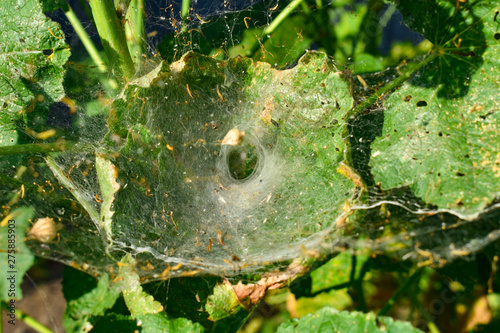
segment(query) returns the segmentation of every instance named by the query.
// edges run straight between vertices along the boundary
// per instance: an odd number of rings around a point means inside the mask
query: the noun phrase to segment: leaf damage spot
[[[417,107],[422,107],[427,106],[427,102],[424,100],[420,100],[422,101],[418,101],[416,104]]]
[[[231,285],[228,280],[224,280],[225,284],[232,289],[237,298],[246,309],[250,309],[263,298],[267,290],[277,289],[282,287],[286,282],[294,279],[302,275],[306,272],[307,268],[301,264],[299,260],[295,260],[284,272],[278,272],[266,274],[256,284],[243,284],[240,280],[237,285]]]

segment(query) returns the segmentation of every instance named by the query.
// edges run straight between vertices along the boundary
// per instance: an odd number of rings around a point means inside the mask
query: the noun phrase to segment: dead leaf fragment
[[[37,220],[30,231],[29,231],[27,236],[28,240],[32,239],[37,240],[43,243],[50,243],[56,236],[58,231],[61,227],[57,225],[52,218],[47,217],[43,218]]]
[[[245,134],[245,132],[240,130],[236,128],[232,128],[234,129],[229,130],[227,134],[225,136],[221,144],[222,145],[228,145],[235,146],[240,145],[243,141]]]
[[[280,288],[290,280],[304,274],[306,272],[307,268],[300,263],[300,260],[293,262],[284,272],[276,272],[267,274],[262,277],[261,280],[254,284],[243,284],[240,280],[237,285],[232,285],[232,288],[236,296],[242,305],[247,309],[251,309],[254,305],[258,304],[265,294],[267,290],[271,290]],[[225,280],[224,283],[231,285],[229,281]]]

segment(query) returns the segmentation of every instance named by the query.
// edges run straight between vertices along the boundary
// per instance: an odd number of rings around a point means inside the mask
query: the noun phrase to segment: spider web
[[[384,192],[375,182],[370,169],[371,143],[382,133],[384,105],[380,103],[364,114],[345,120],[347,112],[369,94],[362,82],[373,85],[398,75],[395,69],[357,77],[344,68],[366,68],[371,60],[349,63],[348,56],[337,55],[335,60],[314,52],[305,53],[308,48],[325,48],[310,43],[300,24],[301,16],[290,19],[294,42],[281,40],[279,35],[268,37],[265,31],[284,6],[278,1],[206,2],[193,2],[188,18],[180,17],[180,3],[160,2],[147,4],[149,61],[125,89],[114,95],[105,94],[108,74],[85,91],[72,95],[81,108],[70,131],[80,141],[77,149],[56,155],[53,159],[31,158],[28,178],[37,184],[30,188],[53,201],[26,198],[24,202],[38,207],[37,217],[52,216],[61,226],[58,241],[41,244],[36,239],[27,242],[38,255],[60,261],[96,275],[116,272],[121,256],[133,254],[142,281],[198,274],[236,275],[247,272],[262,272],[286,266],[295,258],[307,259],[335,253],[349,247],[362,247],[427,264],[439,264],[480,250],[497,239],[495,206],[485,211],[477,223],[471,218],[427,204],[407,187]],[[346,18],[335,15],[345,10],[356,23],[358,14],[351,6],[332,5],[332,21],[342,24]],[[236,54],[244,54],[254,49],[251,60],[227,59]],[[236,130],[236,144],[222,144],[232,130]],[[64,187],[71,190],[75,198],[70,197]],[[43,166],[48,160],[51,170]]]

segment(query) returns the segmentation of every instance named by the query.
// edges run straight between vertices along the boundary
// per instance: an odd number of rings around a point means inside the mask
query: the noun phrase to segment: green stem
[[[181,15],[182,20],[186,20],[189,14],[190,6],[190,0],[182,0]]]
[[[422,270],[421,269],[417,269],[411,276],[407,278],[403,284],[394,294],[384,306],[380,311],[377,316],[382,316],[388,313],[399,297],[413,282],[419,278]]]
[[[16,308],[14,311],[16,318],[23,320],[24,323],[35,330],[36,331],[42,333],[53,333],[53,331],[48,328],[29,315]],[[7,311],[11,311],[10,310],[6,303],[2,301],[1,303],[3,308]]]
[[[440,52],[435,51],[429,56],[415,66],[413,66],[408,70],[394,80],[389,83],[385,85],[376,92],[352,109],[344,116],[344,120],[354,119],[357,115],[369,107],[382,97],[387,93],[398,87],[411,77],[412,74],[438,57]]]
[[[272,34],[290,14],[305,0],[294,0],[288,4],[283,11],[281,11],[275,19],[271,23],[263,32],[262,38],[258,39],[252,46],[247,53],[247,56],[252,56],[265,41],[269,38],[268,35]]]
[[[346,282],[326,288],[319,290],[313,293],[308,294],[307,297],[311,297],[311,298],[323,293],[328,293],[333,290],[339,290],[347,288],[351,286],[353,284],[350,282]]]
[[[188,32],[189,18],[189,13],[191,2],[190,0],[182,0],[181,11],[181,21],[182,19],[181,31],[179,31],[183,34],[185,34]]]
[[[135,68],[128,49],[124,30],[119,21],[113,4],[111,0],[91,0],[90,5],[99,35],[112,69],[114,70],[118,69],[122,72],[123,80],[131,79],[135,73]]]
[[[357,262],[357,256],[353,254],[352,259],[350,278],[351,286],[352,290],[356,293],[357,297],[357,302],[359,303],[356,309],[363,312],[367,312],[368,311],[365,298],[363,286],[363,281],[366,274],[371,268],[371,261],[369,260],[365,261],[361,269],[357,278],[355,277]]]
[[[63,142],[45,143],[25,144],[9,146],[4,146],[0,147],[0,156],[11,155],[32,154],[47,153],[52,152],[65,151],[70,149],[77,144],[76,142],[70,141],[65,141]]]
[[[106,72],[107,68],[105,63],[102,58],[101,58],[97,49],[79,20],[72,9],[68,3],[68,11],[65,12],[65,14],[75,31],[79,37],[90,56],[101,72]]]
[[[133,61],[136,66],[141,63],[142,59],[142,55],[145,54],[145,42],[146,38],[145,33],[145,23],[144,16],[145,12],[144,7],[144,0],[131,0],[130,4],[127,11],[126,18],[125,31],[128,48],[131,55]]]
[[[357,257],[356,255],[352,255],[351,257],[352,259],[351,264],[350,281],[352,284],[355,280],[355,276],[357,263]]]
[[[380,18],[379,23],[381,27],[381,28],[385,28],[387,24],[395,12],[396,10],[396,6],[393,4],[389,4],[382,17]]]
[[[264,37],[268,34],[272,34],[287,17],[300,5],[303,0],[294,0],[288,4],[285,8],[271,23],[264,31]]]

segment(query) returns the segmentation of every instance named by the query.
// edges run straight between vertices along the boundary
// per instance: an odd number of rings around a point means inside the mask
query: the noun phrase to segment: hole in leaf
[[[494,36],[495,39],[498,40],[500,39],[500,33],[495,33]]]
[[[442,134],[444,133],[440,132],[437,134],[441,137],[444,135]]]
[[[412,97],[411,95],[408,95],[404,97],[404,102],[408,102],[409,101],[413,98]]]
[[[460,177],[465,176],[465,174],[460,172],[457,172],[456,175]]]
[[[419,101],[416,103],[417,108],[418,107],[420,107],[427,106],[427,102],[423,100]]]
[[[42,52],[45,56],[49,56],[53,54],[53,49],[44,49]]]

